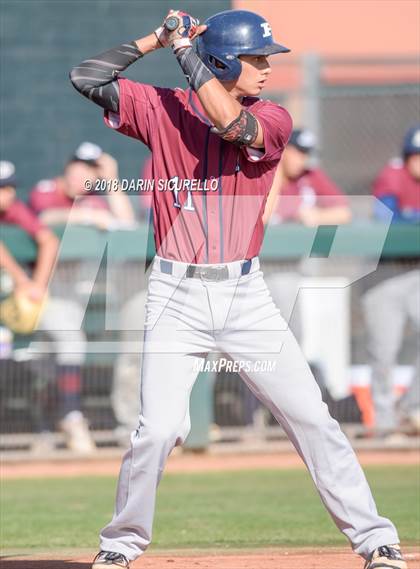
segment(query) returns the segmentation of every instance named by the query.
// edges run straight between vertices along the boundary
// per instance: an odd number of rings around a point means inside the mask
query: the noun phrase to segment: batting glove
[[[157,38],[162,47],[166,47],[171,46],[174,52],[181,48],[192,47],[192,39],[195,35],[199,24],[199,20],[194,18],[185,12],[177,10],[170,10],[162,25],[154,31]]]

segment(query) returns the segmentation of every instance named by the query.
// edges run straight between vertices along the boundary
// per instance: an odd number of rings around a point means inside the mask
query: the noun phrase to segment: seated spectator
[[[393,221],[420,221],[420,123],[408,129],[404,138],[402,148],[402,157],[392,159],[376,177],[373,187],[373,195],[386,205],[393,213]],[[384,218],[384,209],[376,206],[374,213],[376,218],[380,219]]]
[[[85,141],[77,149],[65,167],[63,175],[52,180],[41,180],[30,193],[30,204],[44,222],[50,224],[61,224],[65,223],[91,225],[103,230],[131,228],[136,224],[134,214],[129,198],[121,189],[102,192],[86,191],[86,180],[93,189],[97,181],[104,180],[109,181],[114,189],[114,182],[118,183],[118,166],[114,158],[103,152],[99,146]],[[89,273],[90,260],[82,258],[71,262],[60,263],[55,273],[53,285],[58,292],[73,296],[80,304],[83,299],[80,285]],[[109,272],[108,278],[117,288],[117,273]],[[69,277],[71,271],[71,290],[69,290]]]
[[[308,159],[316,144],[314,134],[307,129],[298,129],[293,131],[288,144],[284,151],[276,174],[269,201],[273,199],[273,193],[278,195],[273,205],[273,213],[269,223],[294,222],[302,223],[307,226],[315,227],[319,225],[335,225],[347,223],[351,220],[351,212],[347,198],[340,189],[327,175],[321,168],[313,168],[308,165]]]
[[[55,235],[37,219],[25,204],[16,197],[16,183],[15,166],[9,161],[0,161],[0,222],[3,223],[16,225],[29,234],[36,243],[38,248],[38,256],[31,276],[27,275],[23,268],[15,262],[10,260],[5,250],[1,258],[2,266],[12,274],[16,290],[36,301],[40,301],[45,295],[58,248],[58,241]]]
[[[414,434],[420,434],[420,269],[415,269],[385,280],[367,291],[362,299],[366,325],[369,355],[372,372],[372,392],[375,415],[375,424],[368,436],[393,437],[403,428]],[[393,161],[380,172],[373,185],[373,194],[394,212],[393,221],[411,223],[420,221],[420,124],[409,129],[404,138],[402,150],[402,160]],[[401,400],[397,402],[394,391],[393,380],[393,371],[397,363],[399,353],[403,344],[405,327],[410,321],[416,333],[416,363],[410,388]],[[384,214],[383,208],[376,207],[375,216],[380,219]]]
[[[59,402],[58,416],[59,420],[58,425],[65,435],[68,447],[75,452],[88,453],[94,450],[95,446],[86,421],[81,411],[81,366],[84,362],[85,354],[83,349],[73,353],[66,349],[69,342],[75,342],[82,347],[86,341],[82,331],[67,332],[66,327],[72,331],[72,318],[80,319],[80,310],[77,304],[69,300],[50,297],[47,301],[37,329],[46,331],[55,343],[53,349],[55,360],[56,374]],[[37,246],[37,257],[32,269],[28,271],[16,260],[4,244],[0,242],[0,268],[6,271],[13,281],[14,291],[35,301],[40,301],[45,298],[48,284],[54,265],[58,248],[58,241],[56,237],[16,195],[16,187],[15,166],[10,162],[0,160],[0,223],[10,224],[19,227],[33,239]],[[42,424],[40,434],[34,446],[38,451],[53,450],[52,446],[47,449],[45,443],[52,444],[47,432],[48,426]]]
[[[41,180],[33,189],[29,198],[29,203],[31,207],[45,224],[52,225],[69,223],[95,226],[99,229],[106,230],[135,225],[134,213],[129,198],[121,191],[114,191],[94,192],[95,182],[100,179],[108,180],[111,184],[114,180],[118,187],[118,166],[116,160],[108,154],[104,153],[100,147],[88,142],[84,142],[76,149],[75,153],[66,165],[62,176],[49,180]],[[86,184],[90,185],[91,191],[86,191]]]

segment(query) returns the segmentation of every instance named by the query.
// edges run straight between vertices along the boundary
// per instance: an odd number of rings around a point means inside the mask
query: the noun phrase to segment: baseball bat
[[[170,32],[175,30],[178,26],[178,18],[174,16],[167,18],[165,22],[165,28]]]

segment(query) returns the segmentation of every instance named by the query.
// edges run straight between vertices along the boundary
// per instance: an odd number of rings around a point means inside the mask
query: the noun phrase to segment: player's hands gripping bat
[[[169,46],[175,51],[181,48],[191,47],[193,39],[207,27],[205,26],[199,26],[199,20],[192,17],[192,16],[185,12],[177,10],[170,10],[161,26],[155,30],[155,34],[162,47],[167,47]]]

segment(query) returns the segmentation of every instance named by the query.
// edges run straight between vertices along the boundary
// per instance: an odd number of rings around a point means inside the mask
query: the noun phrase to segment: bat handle
[[[167,18],[164,25],[167,30],[171,32],[175,30],[178,26],[179,25],[178,18],[174,16]]]

